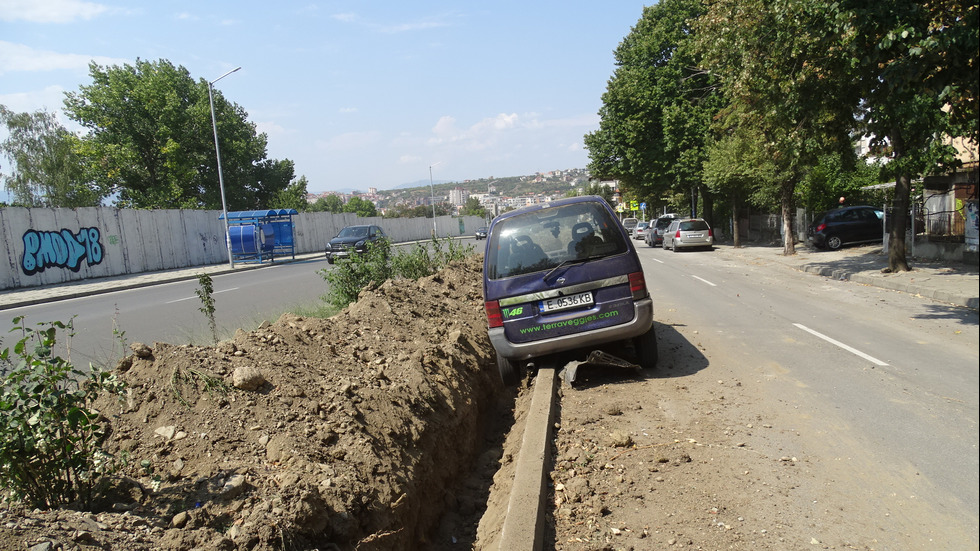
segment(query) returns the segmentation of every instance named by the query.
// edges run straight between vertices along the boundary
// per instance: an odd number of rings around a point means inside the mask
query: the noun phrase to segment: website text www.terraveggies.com
[[[618,310],[611,311],[568,320],[564,320],[520,329],[521,334],[531,333],[543,330],[548,330],[570,326],[579,326],[601,319],[619,316]]]

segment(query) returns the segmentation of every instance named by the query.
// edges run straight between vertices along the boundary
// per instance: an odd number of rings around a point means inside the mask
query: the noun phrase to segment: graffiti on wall
[[[89,266],[100,264],[103,260],[104,252],[100,239],[100,232],[97,227],[82,228],[76,233],[64,228],[59,231],[46,231],[28,230],[23,234],[24,253],[21,265],[24,274],[30,276],[50,268],[60,268],[78,272],[84,260]]]

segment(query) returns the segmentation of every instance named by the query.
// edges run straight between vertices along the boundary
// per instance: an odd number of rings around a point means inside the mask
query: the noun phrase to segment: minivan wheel
[[[523,363],[515,363],[497,353],[497,366],[501,379],[505,386],[517,386],[524,377]]]
[[[651,327],[649,331],[644,334],[634,338],[634,346],[637,358],[642,369],[651,369],[655,368],[658,361],[658,345],[654,327]]]
[[[838,236],[834,235],[828,237],[826,241],[826,245],[829,250],[837,250],[841,248],[842,244],[842,240]]]

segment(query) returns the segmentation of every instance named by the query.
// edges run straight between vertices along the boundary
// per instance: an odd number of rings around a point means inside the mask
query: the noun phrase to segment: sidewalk
[[[910,260],[913,272],[882,273],[888,262],[879,245],[847,247],[837,251],[824,251],[798,247],[796,256],[783,256],[781,247],[751,245],[737,249],[728,244],[716,245],[716,253],[751,262],[783,265],[805,272],[922,296],[936,301],[977,310],[980,305],[980,278],[977,268],[961,264],[950,264]],[[212,265],[68,283],[44,288],[31,288],[0,291],[0,310],[65,299],[194,278],[203,273],[213,275],[232,271],[227,264]],[[234,270],[258,269],[275,264],[237,264]],[[296,261],[321,258],[322,252],[296,256]],[[294,260],[280,260],[277,265]]]
[[[918,295],[936,301],[977,310],[980,305],[980,275],[977,268],[960,263],[947,263],[909,259],[911,272],[885,273],[881,271],[888,267],[888,258],[879,245],[845,247],[837,251],[822,251],[798,245],[795,256],[783,256],[782,247],[752,245],[737,249],[729,244],[716,245],[716,252],[746,261],[785,265],[793,269],[826,277]]]

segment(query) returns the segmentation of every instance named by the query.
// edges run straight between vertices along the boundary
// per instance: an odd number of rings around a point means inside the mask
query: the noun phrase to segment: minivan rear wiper
[[[576,264],[582,264],[602,257],[605,255],[593,255],[583,258],[570,259],[562,262],[546,273],[543,277],[543,281],[547,281],[553,274],[562,268]]]

